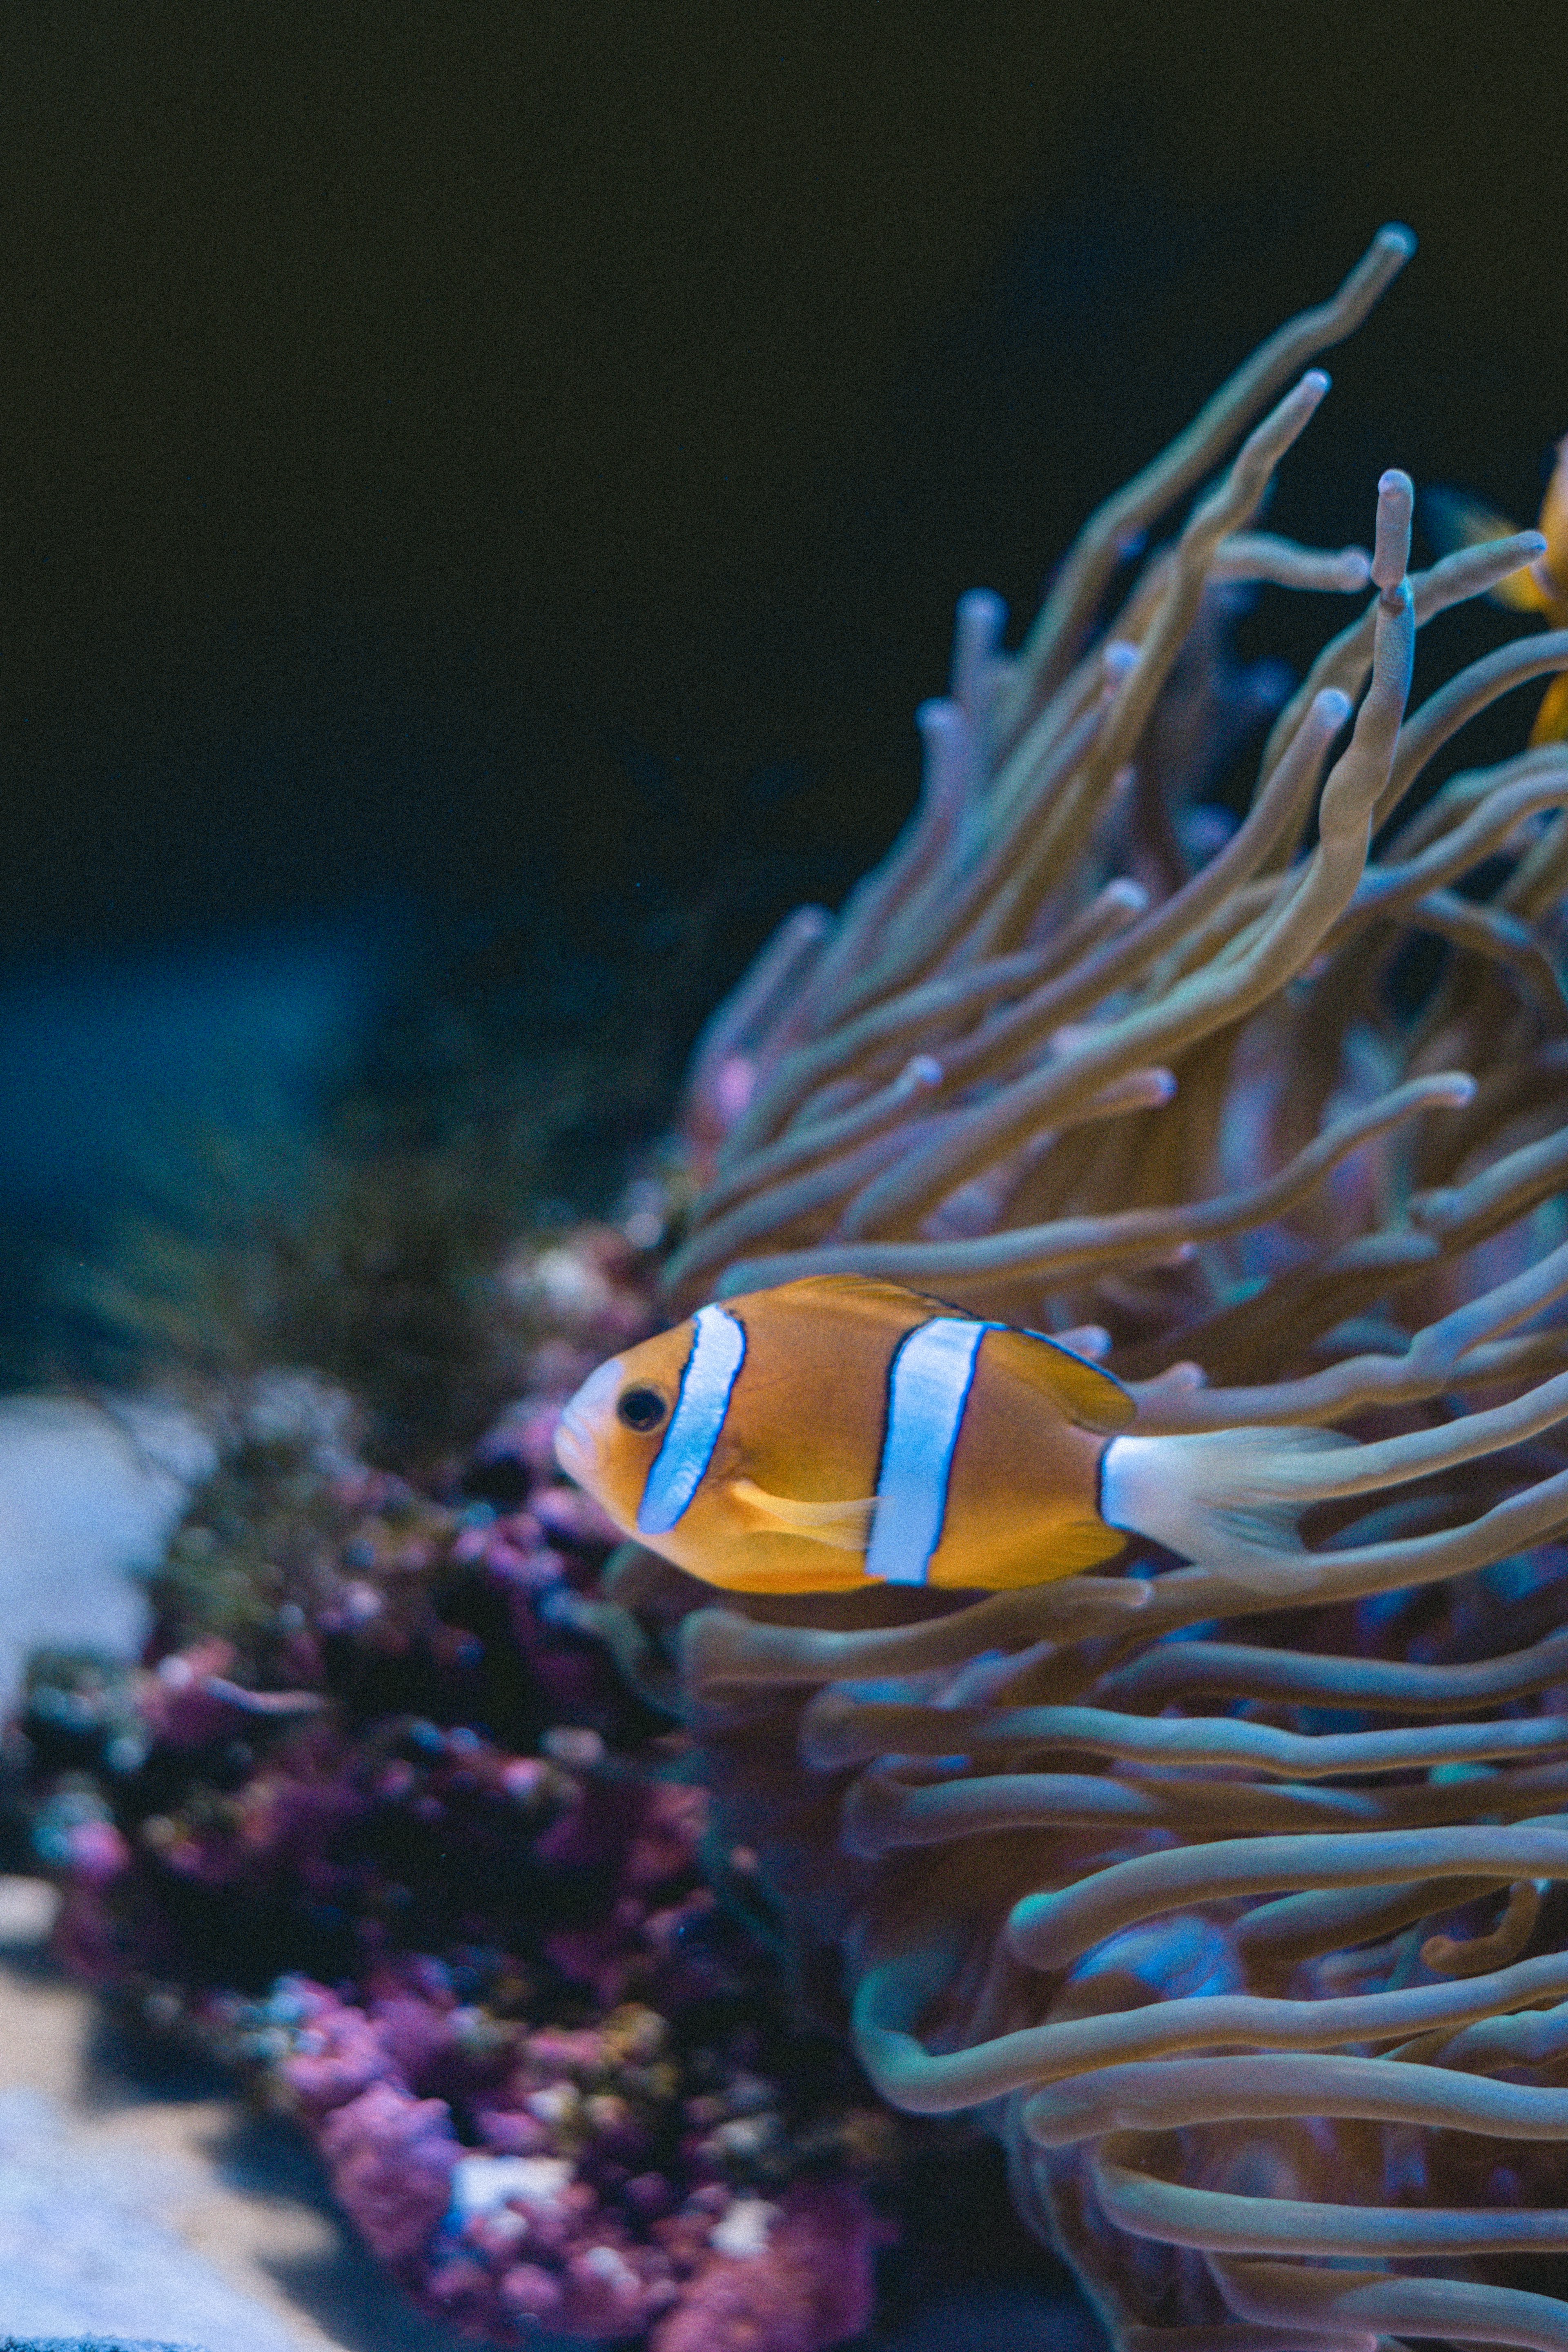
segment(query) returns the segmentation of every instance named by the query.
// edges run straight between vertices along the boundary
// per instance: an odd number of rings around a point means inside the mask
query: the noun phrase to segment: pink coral
[[[308,2116],[318,2119],[358,2098],[374,2084],[393,2079],[395,2069],[370,2019],[358,2009],[339,2003],[325,1989],[299,1981],[280,1989],[285,2000],[293,1997],[305,2024],[279,2067],[279,2075]]]
[[[132,1865],[132,1854],[129,1843],[110,1821],[85,1821],[71,1827],[66,1834],[67,1866],[75,1880],[82,1886],[94,1889],[108,1885]]]
[[[655,2333],[652,2352],[816,2352],[862,2333],[870,2323],[874,2303],[874,2254],[887,2235],[858,2195],[843,2188],[800,2184],[775,2208],[731,2209],[728,2234],[721,2221],[709,2242],[719,2241],[678,2305]]]
[[[319,2139],[334,2194],[371,2249],[384,2261],[401,2267],[423,2253],[449,2204],[452,2171],[460,2153],[446,2103],[437,2099],[419,2100],[381,2080],[326,2115]]]
[[[667,2018],[643,2004],[627,2004],[588,2024],[523,2027],[454,2003],[448,1971],[430,1960],[402,1960],[363,2009],[304,1979],[287,1981],[248,2016],[229,2010],[228,2023],[290,2092],[325,2160],[334,2193],[367,2242],[427,2304],[472,2332],[507,2339],[511,2320],[532,2316],[582,2340],[626,2340],[661,2322],[658,2346],[701,2347],[701,2352],[816,2352],[865,2326],[872,2305],[874,2251],[892,2234],[868,2204],[847,2138],[836,2167],[821,2178],[791,2177],[791,2144],[781,2120],[782,2086],[731,2058],[678,2052]],[[460,2111],[479,2135],[479,2145],[459,2145],[453,2118]],[[765,2186],[747,2178],[759,2165],[773,2171]]]

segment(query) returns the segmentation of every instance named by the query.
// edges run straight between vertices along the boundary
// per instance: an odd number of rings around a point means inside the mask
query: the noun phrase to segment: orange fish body
[[[1132,1420],[1131,1399],[1101,1370],[1044,1337],[976,1320],[899,1287],[853,1277],[807,1279],[714,1306],[598,1369],[567,1407],[556,1445],[560,1461],[624,1529],[698,1577],[734,1591],[781,1593],[856,1589],[885,1580],[992,1591],[1052,1580],[1115,1556],[1127,1538],[1099,1515],[1100,1465],[1109,1433]]]

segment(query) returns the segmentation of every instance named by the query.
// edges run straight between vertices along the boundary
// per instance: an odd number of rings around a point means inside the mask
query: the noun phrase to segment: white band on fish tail
[[[888,1411],[870,1539],[863,1563],[868,1576],[893,1583],[918,1585],[926,1582],[931,1559],[942,1539],[952,1458],[984,1333],[1000,1326],[964,1318],[938,1318],[914,1328],[900,1341],[889,1366]]]
[[[722,1308],[710,1304],[696,1314],[693,1343],[682,1374],[679,1396],[659,1451],[649,1469],[637,1521],[638,1533],[650,1536],[670,1532],[688,1508],[711,1461],[747,1348],[743,1327]]]

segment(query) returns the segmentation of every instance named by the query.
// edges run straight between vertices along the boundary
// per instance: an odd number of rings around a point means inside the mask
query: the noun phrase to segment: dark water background
[[[1568,21],[1553,12],[1400,6],[858,5],[758,0],[293,0],[228,9],[145,0],[140,5],[14,12],[0,108],[0,413],[5,420],[0,541],[0,1325],[26,1333],[49,1250],[80,1249],[176,1129],[264,1129],[346,1067],[390,982],[431,960],[503,973],[495,1003],[546,1050],[646,1025],[666,1062],[773,919],[803,896],[835,898],[889,840],[915,788],[914,704],[943,683],[953,597],[985,582],[1025,618],[1075,527],[1285,314],[1331,288],[1384,217],[1410,220],[1423,249],[1371,327],[1332,359],[1337,392],[1287,473],[1271,521],[1332,544],[1366,535],[1378,470],[1468,484],[1527,520],[1568,409],[1568,240],[1562,201]],[[1325,619],[1273,599],[1255,626],[1304,657]]]
[[[1381,468],[1472,488],[1526,521],[1568,414],[1567,15],[1411,0],[1253,7],[1219,0],[119,0],[4,11],[0,170],[0,1386],[26,1376],[55,1320],[54,1263],[100,1252],[110,1221],[205,1132],[253,1138],[258,1158],[347,1076],[398,990],[500,1049],[515,1035],[548,1067],[587,1040],[668,1075],[698,1018],[789,905],[838,896],[891,838],[916,786],[915,704],[944,684],[952,600],[973,583],[1000,588],[1021,624],[1077,526],[1285,315],[1330,291],[1384,218],[1407,219],[1423,248],[1369,328],[1330,360],[1337,389],[1286,472],[1270,522],[1330,545],[1367,537]],[[931,2188],[892,2314],[910,2342],[1040,2341],[1041,2257],[1024,2253],[991,2179]],[[1301,665],[1331,621],[1323,608],[1266,596],[1250,629]],[[1449,615],[1422,658],[1445,668],[1500,633],[1488,616]],[[615,1108],[581,1139],[584,1187],[603,1182],[619,1137]],[[929,2308],[972,2274],[948,2254],[961,2242],[1003,2302]],[[1064,2304],[1046,2336],[1081,2344],[1088,2323]]]

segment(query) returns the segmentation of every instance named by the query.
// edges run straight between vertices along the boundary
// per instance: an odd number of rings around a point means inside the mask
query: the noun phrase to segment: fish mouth
[[[553,1449],[558,1465],[580,1485],[585,1485],[594,1466],[595,1450],[589,1432],[568,1408],[562,1416],[554,1436]]]
[[[554,1439],[554,1452],[559,1466],[580,1485],[593,1491],[599,1458],[599,1434],[623,1381],[622,1360],[614,1357],[597,1369],[563,1406]]]

